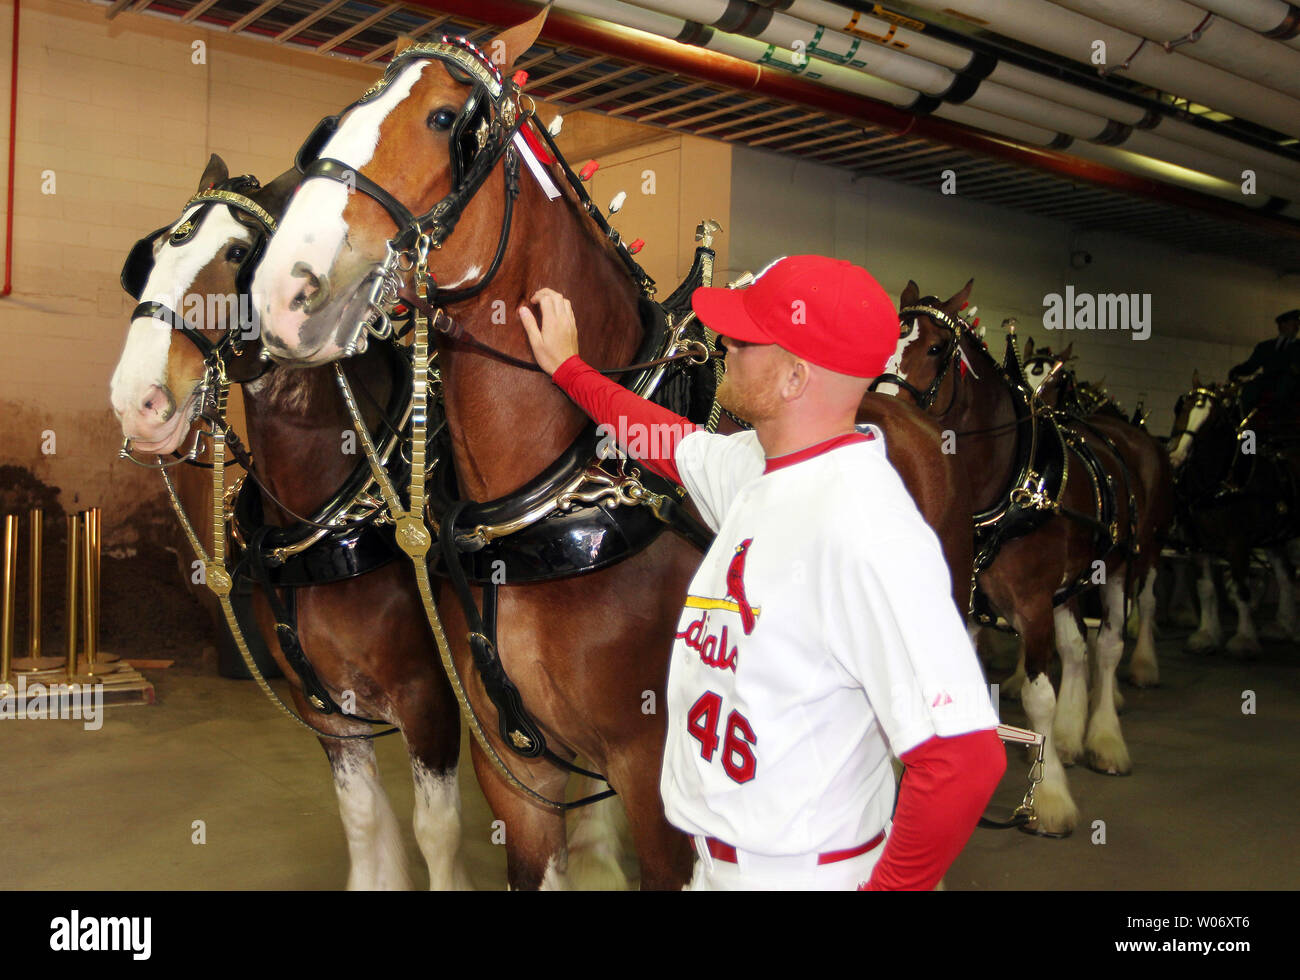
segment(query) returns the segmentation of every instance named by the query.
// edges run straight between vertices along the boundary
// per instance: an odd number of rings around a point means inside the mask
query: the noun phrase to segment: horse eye
[[[226,260],[230,262],[237,262],[242,260],[248,253],[246,246],[238,244],[230,246],[226,254]]]
[[[449,129],[455,121],[456,115],[452,109],[444,107],[430,113],[428,117],[427,124],[430,128],[445,130]]]
[[[936,344],[931,346],[927,352],[927,356],[936,356],[941,353],[943,349],[943,345],[939,344]]]

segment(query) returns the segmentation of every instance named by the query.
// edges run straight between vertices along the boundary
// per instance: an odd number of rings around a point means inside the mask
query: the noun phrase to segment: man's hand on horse
[[[533,294],[531,301],[539,306],[541,313],[541,326],[528,306],[520,306],[519,315],[538,364],[547,374],[552,374],[567,359],[578,354],[578,338],[575,318],[570,301],[554,289],[542,288]]]

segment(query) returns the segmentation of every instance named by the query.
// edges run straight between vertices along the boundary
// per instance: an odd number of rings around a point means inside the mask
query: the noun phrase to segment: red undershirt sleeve
[[[575,355],[563,362],[552,375],[553,380],[584,412],[616,438],[620,447],[657,474],[678,484],[683,483],[674,462],[676,448],[681,439],[701,428],[689,420],[636,395],[616,382],[602,375]],[[635,449],[638,442],[651,450],[642,456],[629,452],[629,442]]]
[[[900,756],[906,767],[889,837],[865,890],[932,890],[965,845],[1006,768],[1005,749],[994,730],[983,730],[949,738],[934,736]]]

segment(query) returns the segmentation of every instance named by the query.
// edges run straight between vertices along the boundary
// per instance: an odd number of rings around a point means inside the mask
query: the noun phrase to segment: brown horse
[[[478,293],[447,306],[464,340],[439,336],[438,358],[454,465],[462,496],[478,502],[506,497],[548,468],[588,422],[546,375],[484,354],[472,341],[531,364],[531,351],[513,311],[544,284],[571,297],[581,325],[583,356],[597,366],[629,364],[643,339],[636,284],[614,246],[576,197],[559,163],[542,165],[561,195],[548,200],[542,180],[523,170],[510,221],[506,214],[509,156],[502,156],[474,193],[465,193],[451,245],[429,252],[429,268],[443,289],[466,288],[493,276]],[[484,65],[450,65],[446,57],[417,49],[390,68],[386,84],[343,116],[319,155],[339,162],[356,180],[307,180],[293,201],[254,282],[269,349],[288,364],[321,365],[355,350],[362,312],[395,233],[395,208],[375,200],[375,186],[418,215],[462,187],[480,152],[490,152],[492,125],[523,110],[512,87],[484,92]],[[700,552],[675,535],[663,534],[641,552],[606,568],[575,577],[502,587],[496,614],[499,656],[533,718],[562,759],[581,754],[604,772],[626,806],[645,887],[680,888],[690,879],[693,858],[688,839],[665,821],[658,785],[666,722],[661,710],[675,625]],[[555,883],[566,862],[562,817],[510,787],[475,741],[472,747],[476,771],[493,812],[505,822],[510,884],[518,889]],[[925,422],[877,404],[874,416],[886,420],[889,452],[920,497],[924,512],[940,529],[951,524],[951,481],[934,432]],[[483,717],[492,748],[527,786],[555,801],[563,792],[566,774],[551,763],[512,755],[491,721],[496,715],[470,662],[464,614],[454,602],[440,607],[474,713]],[[491,43],[506,76],[540,31],[541,18],[508,30]],[[969,555],[969,527],[961,523],[948,555]],[[401,294],[410,300],[410,276],[404,277]],[[483,132],[477,147],[464,134]]]
[[[468,884],[459,863],[460,809],[457,775],[460,726],[457,706],[437,660],[410,570],[403,560],[390,562],[361,576],[295,590],[298,633],[309,662],[335,699],[350,714],[396,724],[406,741],[416,786],[414,828],[434,888],[460,888]],[[311,532],[289,513],[316,515],[359,465],[360,456],[346,452],[350,427],[331,371],[293,371],[273,366],[243,385],[250,448],[261,479],[274,495],[259,494],[261,511],[276,530]],[[217,201],[188,205],[182,218],[135,254],[138,298],[165,303],[186,317],[200,337],[214,344],[239,327],[229,316],[239,307],[242,268],[253,259],[266,231],[244,211]],[[371,726],[339,713],[324,714],[312,705],[276,639],[275,618],[260,588],[253,603],[259,631],[292,685],[292,699],[301,718],[318,731],[332,770],[350,855],[349,889],[410,888],[407,863],[396,818],[380,781],[373,743],[366,738],[333,738],[371,733]],[[164,456],[188,441],[208,362],[197,346],[140,307],[134,315],[125,348],[113,377],[111,398],[125,434],[139,450]],[[199,183],[199,191],[233,187],[274,218],[280,214],[299,178],[293,170],[262,189],[230,181],[225,163],[214,155]],[[394,383],[381,351],[354,361],[348,371],[384,404]],[[256,342],[239,359],[258,365]],[[211,524],[208,514],[189,515],[201,527]],[[375,615],[385,623],[381,633],[372,626]]]
[[[1201,575],[1197,588],[1201,609],[1200,626],[1187,640],[1187,649],[1203,653],[1222,648],[1237,656],[1255,656],[1261,648],[1251,608],[1248,584],[1251,550],[1263,548],[1277,583],[1279,598],[1275,623],[1266,628],[1276,639],[1300,640],[1300,622],[1291,578],[1281,550],[1300,531],[1300,452],[1289,438],[1264,439],[1267,430],[1257,431],[1241,411],[1238,385],[1203,384],[1194,376],[1192,389],[1176,402],[1174,430],[1169,440],[1177,493],[1178,527],[1180,542],[1199,560]],[[1237,611],[1236,632],[1225,644],[1211,558],[1222,558],[1228,563],[1227,592]]]
[[[1080,417],[1083,423],[1122,447],[1127,455],[1141,458],[1142,463],[1137,472],[1144,481],[1147,516],[1151,522],[1156,543],[1154,547],[1136,557],[1129,570],[1131,580],[1144,584],[1137,603],[1138,616],[1136,645],[1129,666],[1129,682],[1140,688],[1155,686],[1159,681],[1155,644],[1154,572],[1174,515],[1172,468],[1165,446],[1152,436],[1143,425],[1133,422],[1101,386],[1078,380],[1073,371],[1064,366],[1071,358],[1072,344],[1058,355],[1045,347],[1035,350],[1031,338],[1026,344],[1023,360],[1025,379],[1041,400],[1051,407]],[[1116,707],[1122,707],[1123,700],[1116,688]]]
[[[1044,780],[1038,793],[1037,833],[1067,835],[1077,823],[1078,811],[1067,786],[1063,765],[1085,755],[1091,767],[1107,773],[1128,773],[1132,767],[1114,706],[1115,670],[1123,653],[1126,577],[1131,555],[1141,561],[1143,601],[1152,602],[1158,516],[1144,487],[1160,485],[1160,468],[1134,449],[1128,435],[1102,439],[1090,425],[1069,425],[1053,460],[1054,429],[1048,419],[1037,419],[1028,393],[1017,394],[1013,383],[1023,384],[1018,367],[1008,376],[970,326],[958,317],[971,291],[973,281],[945,302],[922,296],[915,282],[909,282],[900,299],[903,328],[897,350],[878,386],[888,393],[905,392],[955,434],[958,460],[965,466],[972,489],[969,508],[978,516],[1005,514],[993,527],[1019,521],[1019,530],[1006,530],[978,580],[981,591],[1018,633],[1027,673],[1020,696],[1033,727],[1046,737]],[[1098,682],[1089,719],[1086,645],[1071,611],[1053,602],[1059,591],[1087,582],[1101,582],[1105,618],[1097,640]],[[1103,522],[1098,491],[1091,483],[1083,454],[1096,458],[1108,474],[1132,474],[1129,493],[1117,492],[1112,513]],[[1063,665],[1060,706],[1047,673],[1054,630]],[[1103,536],[1113,537],[1117,548],[1098,545]]]

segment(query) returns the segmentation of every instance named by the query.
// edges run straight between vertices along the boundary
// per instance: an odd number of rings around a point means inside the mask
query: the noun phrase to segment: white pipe
[[[1161,135],[1184,144],[1197,147],[1240,162],[1243,167],[1249,167],[1260,173],[1269,173],[1294,181],[1300,181],[1300,161],[1264,151],[1215,132],[1169,116],[1161,116],[1153,130]]]
[[[1261,206],[1274,196],[1300,202],[1300,181],[1287,179],[1266,171],[1256,171],[1254,194],[1248,195],[1241,192],[1243,170],[1247,169],[1241,161],[1182,144],[1150,130],[1135,130],[1130,137],[1121,144],[1122,148],[1158,160],[1199,171],[1238,184],[1238,202],[1246,206]]]
[[[1197,0],[1198,5],[1209,11],[1231,19],[1240,24],[1261,34],[1267,34],[1278,28],[1289,15],[1289,5],[1281,0]],[[1293,48],[1300,49],[1300,34],[1280,42]]]
[[[1114,68],[1131,58],[1131,65],[1125,72],[1131,78],[1290,135],[1300,135],[1300,102],[1210,65],[1195,62],[1175,52],[1172,56],[1150,43],[1138,50],[1143,39],[1057,6],[1031,0],[911,0],[915,6],[936,11],[954,11],[968,19],[976,18],[991,30],[1064,55],[1085,66],[1091,65],[1096,41],[1104,42],[1107,65]]]
[[[1161,44],[1186,37],[1201,24],[1209,20],[1199,38],[1179,45],[1176,49],[1178,54],[1219,68],[1296,98],[1300,98],[1300,52],[1274,43],[1228,19],[1209,14],[1200,7],[1178,0],[1144,0],[1140,4],[1127,0],[1051,0],[1056,4],[1115,27],[1127,30]]]
[[[1300,181],[1285,182],[1283,177],[1261,169],[1259,192],[1255,199],[1243,198],[1236,157],[1215,154],[1216,147],[1197,149],[1138,129],[1129,139],[1140,136],[1138,145],[1153,153],[1178,159],[1168,163],[1137,152],[1111,153],[1111,149],[1076,140],[1070,150],[1078,156],[1103,162],[1120,170],[1176,184],[1229,199],[1239,204],[1262,204],[1283,187],[1295,192],[1294,200],[1300,201]],[[986,80],[975,94],[984,96],[981,105],[942,103],[933,113],[936,117],[1030,145],[1047,146],[1065,129],[1062,120],[1085,139],[1106,123],[1105,118],[1044,100],[1033,100],[1020,91]],[[800,57],[792,51],[761,40],[714,30],[704,47],[750,62],[777,66],[829,87],[906,108],[918,97],[917,91],[873,76],[856,69]],[[557,7],[671,39],[680,35],[685,25],[684,18],[614,0],[557,0]],[[708,14],[704,5],[714,0],[692,0],[691,10]],[[664,7],[679,0],[652,0]]]

